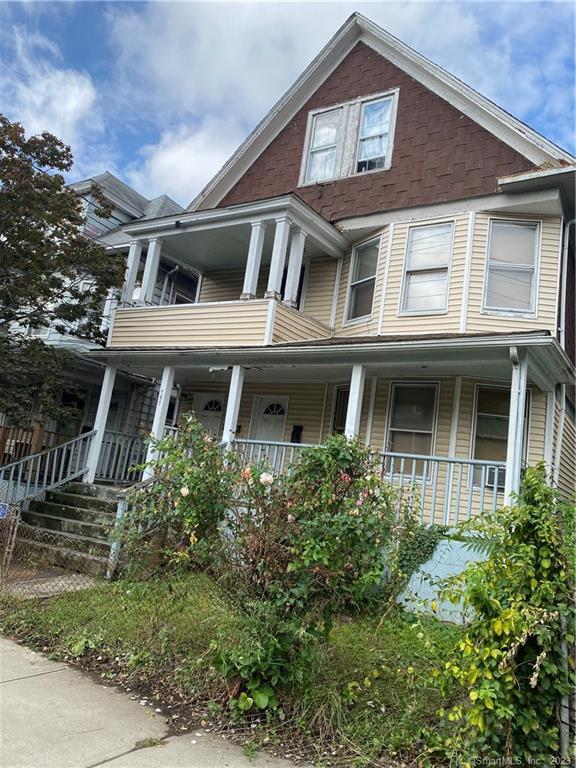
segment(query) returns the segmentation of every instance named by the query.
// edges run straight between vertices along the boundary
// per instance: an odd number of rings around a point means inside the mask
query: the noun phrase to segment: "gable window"
[[[350,280],[346,321],[355,320],[370,316],[372,312],[380,239],[376,239],[358,246],[353,250],[350,276]]]
[[[453,236],[453,222],[411,227],[408,234],[404,283],[401,311],[405,313],[429,313],[446,311],[447,305],[448,280]]]
[[[358,143],[356,173],[384,168],[386,163],[388,152],[390,123],[392,107],[392,98],[388,98],[378,101],[367,102],[362,105]]]
[[[309,115],[305,147],[299,184],[323,182],[362,173],[387,169],[390,165],[397,96],[397,91],[361,99],[357,99],[322,110],[313,111]]]
[[[485,285],[484,306],[486,310],[515,312],[531,314],[535,312],[537,255],[539,235],[539,224],[534,222],[491,220],[488,247],[487,270]]]
[[[426,455],[432,455],[436,413],[437,389],[437,384],[398,384],[392,385],[387,446],[387,450],[394,453]],[[417,461],[415,469],[416,473],[421,475],[423,471],[423,461]],[[413,467],[406,465],[406,471],[411,472]]]

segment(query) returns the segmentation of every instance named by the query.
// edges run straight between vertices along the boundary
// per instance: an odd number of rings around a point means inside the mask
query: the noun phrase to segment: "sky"
[[[30,135],[47,129],[72,146],[75,161],[69,181],[84,179],[108,169],[149,198],[166,193],[185,206],[191,201],[353,11],[359,11],[569,151],[575,153],[575,5],[571,2],[489,1],[481,2],[254,2],[250,3],[192,2],[0,2],[0,112],[22,123]]]

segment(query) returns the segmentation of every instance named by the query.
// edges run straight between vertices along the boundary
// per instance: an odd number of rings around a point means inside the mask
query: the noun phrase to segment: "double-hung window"
[[[453,222],[411,227],[408,234],[406,261],[401,309],[402,313],[429,313],[446,311],[450,262],[453,236]]]
[[[313,119],[310,139],[309,152],[306,174],[306,182],[322,181],[334,178],[337,173],[337,165],[341,124],[343,111],[342,107],[324,112],[315,115]]]
[[[354,250],[352,257],[347,313],[346,320],[350,321],[370,316],[372,312],[380,240],[379,238],[357,246]]]
[[[389,138],[393,98],[389,97],[376,101],[366,102],[362,104],[358,141],[356,172],[362,172],[386,168],[389,150]]]
[[[535,222],[492,220],[490,224],[486,279],[485,283],[484,310],[512,312],[531,314],[535,313],[536,297],[536,276],[539,235],[539,224]]]
[[[387,449],[393,453],[427,455],[432,455],[436,412],[437,390],[437,384],[398,384],[392,384]],[[424,473],[424,460],[415,461],[415,472],[420,475]],[[412,463],[407,463],[404,468],[406,472],[412,472]],[[393,466],[398,467],[397,460]]]

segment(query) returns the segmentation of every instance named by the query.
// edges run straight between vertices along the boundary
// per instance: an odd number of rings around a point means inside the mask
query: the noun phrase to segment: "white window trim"
[[[411,381],[391,381],[389,387],[387,409],[386,425],[383,448],[384,452],[391,452],[388,447],[390,443],[390,432],[392,417],[392,407],[394,399],[394,392],[397,387],[413,386],[428,387],[433,387],[435,390],[434,407],[433,424],[431,433],[432,437],[431,444],[431,456],[435,456],[439,411],[440,381],[420,380],[415,380]],[[405,431],[416,432],[420,430],[395,430],[398,431]],[[421,433],[428,433],[425,429]]]
[[[334,434],[334,419],[336,411],[337,393],[340,390],[346,390],[350,391],[350,383],[341,383],[333,385],[333,392],[332,399],[330,420],[329,433],[330,435]]]
[[[298,187],[304,187],[328,183],[341,179],[357,177],[389,170],[393,153],[395,133],[399,88],[394,88],[387,91],[371,94],[344,102],[312,110],[308,113],[307,124]],[[384,167],[367,171],[356,172],[361,109],[363,104],[392,97],[389,132],[388,137],[388,149]],[[321,180],[307,181],[308,168],[314,118],[320,114],[336,110],[342,108],[342,118],[338,131],[336,161],[336,175],[332,178]]]
[[[514,317],[528,319],[536,319],[538,314],[538,303],[542,236],[543,222],[539,219],[533,219],[490,217],[488,224],[488,234],[486,246],[482,303],[481,313],[486,315]],[[536,225],[534,272],[534,278],[532,283],[531,304],[530,309],[524,310],[516,309],[491,307],[487,305],[487,300],[490,260],[490,249],[494,222],[517,224],[532,224]]]
[[[347,327],[364,323],[373,318],[374,310],[374,302],[376,294],[376,287],[380,265],[381,256],[382,234],[375,237],[371,237],[354,245],[350,257],[347,281],[347,289],[343,320],[343,327]],[[366,278],[361,281],[357,281],[354,285],[374,279],[374,291],[372,299],[372,304],[370,313],[360,317],[348,319],[352,290],[352,278],[357,251],[356,250],[372,242],[378,242],[378,253],[374,278]]]
[[[448,314],[450,288],[456,224],[456,219],[452,218],[438,220],[428,221],[408,226],[406,233],[406,239],[404,249],[404,255],[402,277],[402,284],[399,297],[397,317],[408,316],[413,316],[444,315]],[[449,249],[449,256],[447,266],[447,277],[445,301],[444,308],[440,309],[414,310],[403,310],[407,287],[407,278],[408,248],[410,240],[410,231],[417,228],[439,225],[442,224],[451,224],[451,239]],[[421,270],[424,271],[434,271],[432,270]]]

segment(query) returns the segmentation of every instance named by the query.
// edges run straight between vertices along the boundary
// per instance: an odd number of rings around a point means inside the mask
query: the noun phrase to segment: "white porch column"
[[[131,242],[128,255],[123,288],[121,296],[121,302],[126,303],[132,302],[137,275],[139,267],[142,248],[142,244],[138,241]]]
[[[514,346],[510,352],[513,365],[511,383],[509,421],[507,448],[505,485],[504,491],[506,504],[513,504],[512,494],[518,493],[520,485],[524,432],[527,379],[527,362],[525,357],[520,358],[517,350]]]
[[[291,223],[288,218],[284,217],[276,219],[275,234],[267,289],[265,294],[266,298],[279,298],[281,293],[281,287]]]
[[[175,368],[166,365],[163,370],[151,432],[151,436],[156,439],[161,439],[163,435],[170,398],[174,382]],[[150,443],[148,447],[145,461],[148,462],[154,460],[157,452],[154,446]],[[150,478],[154,473],[150,468],[143,471],[143,480]]]
[[[256,295],[263,248],[266,228],[266,225],[264,221],[252,222],[251,234],[247,260],[241,299],[253,299]]]
[[[297,305],[298,289],[303,258],[306,236],[306,234],[300,227],[293,232],[292,237],[288,263],[287,276],[285,290],[284,303],[294,307]]]
[[[94,424],[94,429],[96,433],[93,437],[91,442],[86,461],[88,469],[84,477],[84,482],[89,483],[93,483],[95,478],[105,429],[116,376],[116,369],[108,365],[105,370],[96,414]]]
[[[161,241],[158,239],[151,239],[148,244],[148,248],[147,253],[144,272],[138,298],[139,301],[150,303],[152,298],[157,278],[160,260],[161,246]]]
[[[233,442],[237,426],[240,403],[242,395],[244,377],[245,369],[241,366],[235,365],[232,369],[232,373],[230,383],[223,432],[223,440],[226,444],[226,449],[229,450]]]
[[[353,366],[351,379],[348,405],[346,417],[345,430],[345,436],[348,438],[356,438],[359,432],[363,397],[366,372],[365,366],[358,364]]]

